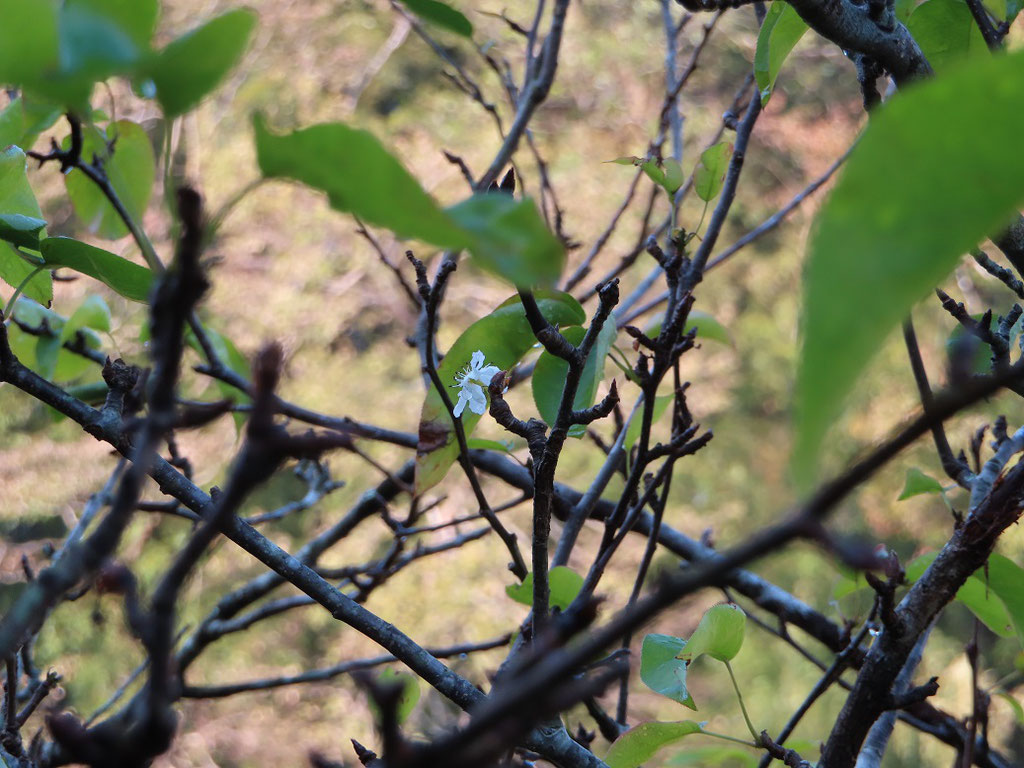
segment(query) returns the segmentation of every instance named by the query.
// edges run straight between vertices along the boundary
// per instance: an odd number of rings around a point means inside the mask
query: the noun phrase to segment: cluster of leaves
[[[640,675],[642,682],[651,690],[695,711],[697,707],[687,685],[687,674],[691,664],[704,655],[728,666],[741,650],[745,634],[745,613],[735,604],[718,604],[707,610],[688,639],[662,634],[646,634],[642,645]],[[659,750],[695,734],[719,736],[706,730],[705,724],[689,720],[670,722],[648,722],[640,723],[624,733],[612,745],[604,759],[611,768],[636,768],[652,759]],[[716,749],[731,756],[736,751],[735,747],[725,746]],[[702,756],[709,761],[714,756],[706,751]],[[745,759],[754,759],[750,753],[741,752]],[[756,746],[758,734],[751,734],[755,741],[749,746]]]
[[[94,84],[116,76],[128,79],[141,97],[155,98],[168,120],[192,109],[223,80],[243,54],[256,21],[251,11],[234,10],[217,17],[155,51],[151,43],[158,17],[158,0],[72,0],[59,4],[43,0],[5,0],[0,6],[0,81],[18,89],[19,95],[0,114],[0,210],[0,236],[0,278],[31,299],[47,306],[52,299],[51,269],[65,267],[97,279],[131,301],[146,301],[153,277],[149,270],[107,251],[69,238],[47,238],[46,223],[26,176],[25,150],[65,112],[76,114],[85,124],[77,147],[68,136],[60,150],[70,161],[65,179],[68,196],[80,220],[99,238],[116,239],[128,234],[128,223],[106,193],[84,174],[77,161],[100,167],[125,214],[138,222],[149,204],[154,184],[156,163],[150,141],[143,127],[129,120],[113,120],[89,104]]]

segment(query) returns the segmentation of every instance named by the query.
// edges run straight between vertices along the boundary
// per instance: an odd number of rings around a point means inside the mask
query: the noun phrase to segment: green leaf
[[[249,380],[251,373],[249,361],[239,350],[230,338],[208,326],[204,326],[205,334],[216,355],[223,364],[232,371],[245,379]],[[248,393],[218,379],[214,379],[214,383],[223,398],[231,400],[238,404],[250,404],[252,400]],[[195,336],[189,328],[186,332],[186,341],[198,354],[203,355],[203,349]],[[244,426],[247,417],[245,413],[237,412],[232,414],[237,432]]]
[[[155,162],[151,143],[143,128],[134,122],[123,120],[108,126],[105,132],[95,127],[86,128],[83,133],[83,155],[88,158],[96,156],[102,159],[103,167],[115,192],[129,214],[140,225],[151,196],[155,177]],[[115,239],[128,235],[128,229],[102,190],[79,170],[75,169],[66,174],[65,181],[69,197],[80,220],[93,232],[104,238]],[[114,139],[113,152],[108,152],[108,139]]]
[[[18,214],[0,213],[0,239],[17,246],[38,250],[40,233],[46,225],[46,221],[40,218]]]
[[[709,313],[694,309],[689,314],[683,333],[687,333],[696,326],[698,341],[713,341],[727,345],[732,345],[732,338],[727,328]]]
[[[448,351],[438,370],[441,381],[449,387],[454,384],[456,374],[468,365],[474,352],[478,350],[483,352],[488,365],[494,364],[503,370],[509,370],[536,343],[518,296],[514,296],[466,329]],[[435,388],[431,387],[425,398],[421,413],[416,463],[416,493],[422,493],[442,480],[458,456],[459,447],[453,431],[451,418]],[[537,291],[535,295],[541,312],[551,323],[563,326],[578,325],[585,321],[585,313],[577,301],[566,293]],[[466,437],[470,435],[481,417],[467,409],[460,418]],[[448,392],[453,403],[457,398],[454,388],[449,388]]]
[[[437,0],[402,0],[409,10],[421,18],[462,36],[468,38],[472,37],[473,27],[467,17],[457,10],[450,6]]]
[[[733,151],[733,145],[729,142],[721,142],[710,147],[703,152],[694,173],[694,188],[698,196],[706,202],[712,201],[721,191]]]
[[[147,71],[156,89],[156,97],[168,119],[188,112],[217,87],[240,60],[246,49],[257,18],[251,10],[235,9],[215,18],[172,42],[155,56]]]
[[[642,412],[638,410],[630,422],[624,441],[624,448],[627,452],[632,448],[636,441],[640,437],[643,422],[642,417]],[[655,399],[652,414],[652,424],[658,423],[665,411],[674,398],[674,393],[661,396],[656,396]]]
[[[62,114],[61,109],[50,103],[28,98],[23,94],[10,102],[0,114],[0,148],[13,144],[28,150],[35,144],[39,133],[51,127]]]
[[[762,106],[767,104],[773,91],[776,80],[788,55],[807,30],[808,26],[791,5],[781,0],[774,0],[768,10],[759,32],[754,59],[754,72],[761,98]]]
[[[573,570],[565,566],[556,566],[549,571],[549,601],[551,606],[566,610],[579,593],[583,583],[583,578]],[[529,572],[523,582],[506,586],[506,594],[518,603],[533,607],[533,573]]]
[[[664,187],[670,195],[674,194],[683,184],[685,179],[679,161],[673,158],[667,158],[663,161],[664,173]]]
[[[389,667],[383,670],[377,677],[377,683],[384,686],[401,685],[402,690],[398,700],[395,714],[399,723],[405,722],[420,699],[421,691],[418,679],[415,675],[404,673]],[[371,697],[371,708],[377,715],[379,721],[379,709]]]
[[[898,20],[905,24],[917,6],[919,0],[895,0],[894,9],[895,14]]]
[[[839,572],[839,580],[833,590],[832,596],[833,600],[840,600],[848,595],[861,590],[869,588],[862,571],[857,571],[838,564],[836,565]]]
[[[24,152],[18,146],[10,146],[0,150],[0,214],[11,217],[23,216],[38,220],[44,219],[26,176],[26,160]],[[16,250],[3,241],[0,245],[0,278],[16,289],[35,269]],[[23,294],[43,304],[49,304],[52,299],[52,279],[50,273],[44,270],[37,273],[23,288]]]
[[[694,748],[690,748],[669,758],[666,764],[673,767],[694,766],[698,768],[718,768],[718,766],[728,766],[728,768],[756,768],[759,758],[743,747],[725,744]]]
[[[737,655],[743,644],[745,628],[745,614],[739,606],[731,603],[723,603],[713,606],[705,612],[697,627],[678,656],[689,663],[704,654],[723,662],[729,661]]]
[[[61,342],[57,337],[43,335],[37,338],[35,350],[36,372],[45,379],[53,382],[58,356],[61,349]]]
[[[643,683],[653,691],[669,698],[693,710],[697,709],[686,685],[687,663],[676,657],[685,647],[686,641],[670,635],[653,633],[645,636],[642,646],[640,678]]]
[[[102,5],[81,0],[68,0],[62,7],[58,20],[59,40],[59,64],[58,77],[52,79],[44,90],[55,93],[75,93],[82,89],[86,100],[92,83],[133,65],[139,57],[140,51],[124,28],[109,17],[97,12],[95,5]]]
[[[258,163],[264,177],[296,180],[326,193],[332,207],[340,211],[353,213],[368,223],[388,228],[401,237],[414,238],[446,248],[464,248],[471,240],[439,207],[397,160],[385,150],[372,134],[339,123],[321,124],[282,135],[275,135],[268,131],[261,115],[255,115],[254,122]]]
[[[702,732],[702,725],[693,721],[681,721],[679,722],[648,722],[639,724],[618,737],[607,753],[605,761],[609,768],[635,768],[650,760],[662,748],[679,741],[689,735]]]
[[[649,160],[634,156],[623,156],[606,162],[607,163],[625,165],[632,165],[641,168],[644,172],[653,182],[669,191],[667,184],[666,173],[653,159]]]
[[[1005,607],[1020,642],[1024,646],[1024,569],[1005,556],[995,553],[990,556],[987,566],[973,575],[992,591],[1002,602]]]
[[[684,335],[694,328],[697,328],[697,341],[713,341],[731,346],[733,342],[731,334],[727,328],[709,313],[695,309],[691,309],[686,323],[682,333]],[[660,334],[662,323],[660,319],[647,326],[645,332],[647,336],[653,338]]]
[[[926,294],[954,268],[961,255],[1011,221],[1024,199],[1024,155],[1004,151],[1019,140],[1019,122],[1015,116],[1024,98],[1024,51],[971,61],[928,82],[906,89],[873,113],[870,124],[845,165],[837,185],[818,216],[804,277],[803,343],[796,383],[798,425],[793,463],[798,480],[806,484],[814,477],[821,441],[855,379],[888,334]]]
[[[995,634],[1001,637],[1010,638],[1015,636],[1013,619],[1007,610],[1006,603],[998,597],[995,590],[989,589],[981,578],[973,576],[966,580],[957,592],[955,599],[964,605],[983,623]]]
[[[998,593],[986,583],[986,579],[983,568],[967,579],[954,598],[966,607],[995,634],[1007,638],[1015,635],[1013,622],[1005,604]],[[907,583],[913,584],[919,579],[936,558],[937,553],[931,552],[917,557],[907,565],[905,571]]]
[[[568,363],[544,350],[539,357],[532,376],[532,389],[534,401],[541,416],[549,426],[555,424],[568,372]],[[582,410],[588,408],[594,404],[598,387],[604,376],[605,361],[617,332],[613,318],[608,320],[602,327],[584,368],[574,400],[573,410]],[[584,339],[585,331],[581,326],[563,329],[563,334],[573,345],[577,345]],[[567,433],[572,437],[582,437],[586,432],[585,425],[573,425]]]
[[[470,450],[492,450],[510,454],[517,448],[515,442],[511,440],[504,441],[492,440],[480,438],[471,438],[467,440],[467,444]]]
[[[922,494],[943,494],[943,487],[938,481],[916,468],[909,468],[906,473],[905,485],[900,495],[897,500],[900,501]]]
[[[52,2],[36,0],[0,0],[0,18],[3,22],[0,26],[0,84],[16,85],[36,80],[56,65],[58,50],[57,19],[57,5]]]
[[[156,25],[159,13],[159,0],[67,0],[64,8],[75,7],[111,21],[141,50],[147,49]]]
[[[66,237],[54,237],[41,240],[42,255],[48,268],[66,267],[101,281],[117,293],[133,301],[146,303],[153,281],[153,275],[148,269],[102,249]]]
[[[99,375],[99,367],[90,360],[80,355],[61,348],[57,356],[56,365],[53,372],[53,381],[68,382],[78,379],[91,370]],[[82,327],[80,331],[88,348],[99,349],[101,345],[101,338],[91,329]]]
[[[77,331],[84,328],[89,328],[109,334],[111,326],[111,314],[108,306],[101,296],[91,295],[86,297],[65,324],[60,336],[61,343],[73,338]]]
[[[105,382],[101,380],[65,387],[65,391],[70,395],[91,405],[99,405],[104,402],[109,390]]]
[[[63,316],[31,299],[21,296],[14,308],[14,317],[20,323],[34,329],[42,328],[44,324],[52,331],[59,332],[63,327],[66,320]]]
[[[942,75],[960,60],[970,56],[989,58],[989,51],[968,7],[962,0],[928,0],[915,8],[906,25],[929,62],[938,74]]]
[[[94,295],[87,297],[66,321],[62,319],[62,326],[57,326],[48,321],[51,330],[57,333],[56,340],[57,352],[55,364],[50,370],[54,381],[71,381],[76,379],[97,366],[87,358],[64,349],[62,345],[66,342],[74,339],[75,335],[80,333],[85,344],[90,348],[97,349],[101,346],[101,338],[95,331],[109,332],[111,315],[108,307],[101,297]],[[19,302],[19,309],[23,302]],[[19,319],[23,314],[19,312]]]
[[[532,200],[528,198],[517,200],[505,193],[493,192],[478,194],[445,210],[450,219],[466,233],[469,249],[480,266],[516,285],[551,287],[561,274],[565,259],[563,244],[551,233]]]

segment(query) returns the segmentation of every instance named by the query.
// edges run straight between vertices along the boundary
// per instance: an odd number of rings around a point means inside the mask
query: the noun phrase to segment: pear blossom
[[[484,366],[485,358],[483,351],[477,350],[472,356],[469,366],[456,374],[456,385],[459,389],[458,398],[453,411],[456,418],[460,418],[466,406],[475,414],[482,415],[487,409],[487,400],[483,388],[490,384],[491,380],[501,369],[493,365]]]

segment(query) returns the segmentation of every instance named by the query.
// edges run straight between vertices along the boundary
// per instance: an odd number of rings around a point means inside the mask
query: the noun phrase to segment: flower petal
[[[487,400],[482,388],[475,385],[469,385],[463,391],[469,393],[469,407],[472,412],[480,415],[484,414],[487,408]]]
[[[473,373],[479,370],[483,365],[485,361],[484,353],[480,350],[476,350],[471,357],[471,368]]]
[[[453,409],[453,413],[456,418],[462,417],[461,416],[467,403],[471,402],[471,398],[465,387],[459,392],[458,399]]]
[[[501,369],[493,365],[489,365],[479,370],[476,375],[476,379],[484,385],[489,385],[493,377],[498,373],[500,373]]]

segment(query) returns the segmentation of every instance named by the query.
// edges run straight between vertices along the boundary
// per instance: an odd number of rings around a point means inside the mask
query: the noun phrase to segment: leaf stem
[[[760,745],[761,741],[760,736],[753,725],[746,709],[743,697],[730,664],[727,660],[722,662],[724,663],[728,671],[734,689],[747,727],[754,740],[755,745]]]
[[[736,743],[756,749],[760,748],[759,744],[739,738],[702,729],[699,733],[712,737]]]
[[[42,266],[37,266],[23,279],[15,289],[7,305],[9,311],[6,319],[9,320],[13,318],[15,305],[22,294],[25,287],[36,275],[45,268]]]

